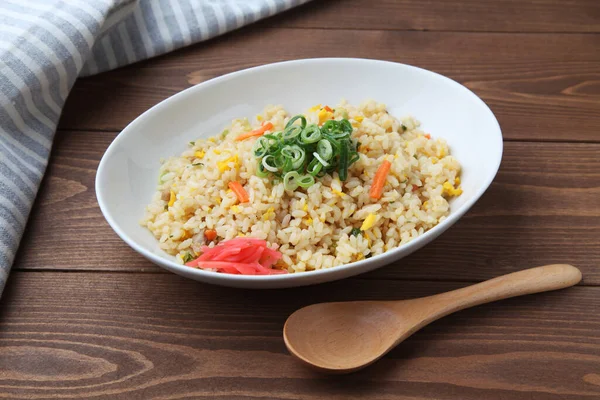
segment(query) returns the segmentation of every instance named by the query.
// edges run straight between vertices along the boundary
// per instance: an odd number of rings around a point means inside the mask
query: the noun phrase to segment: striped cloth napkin
[[[208,39],[309,1],[304,0],[42,0],[0,0],[0,294],[4,286],[30,211],[47,164],[55,130],[65,100],[77,77],[94,74],[162,54],[187,45]]]

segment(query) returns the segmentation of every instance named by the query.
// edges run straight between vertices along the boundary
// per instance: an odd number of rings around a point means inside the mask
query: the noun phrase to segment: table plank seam
[[[391,28],[385,27],[371,28],[355,27],[357,28],[334,27],[300,26],[258,26],[256,28],[272,30],[312,30],[335,31],[360,31],[375,32],[380,31],[397,32],[452,33],[483,34],[520,34],[543,35],[553,34],[568,35],[600,35],[600,30],[584,31],[523,31],[515,30],[511,31],[495,30],[472,30],[450,29],[429,29],[425,28],[421,29],[413,28]]]
[[[125,270],[109,269],[101,270],[70,268],[24,268],[15,268],[12,272],[25,273],[55,273],[78,274],[97,274],[108,275],[112,274],[119,275],[133,274],[142,275],[163,275],[167,276],[173,273],[161,270]],[[380,277],[356,276],[343,279],[346,280],[370,281],[368,282],[379,281],[416,282],[429,283],[442,283],[444,282],[451,283],[472,284],[485,281],[476,279],[446,279],[424,278],[412,277],[414,278],[388,277],[384,278]],[[587,283],[582,281],[576,286],[587,287],[600,287],[600,283]],[[498,276],[504,274],[499,271]]]

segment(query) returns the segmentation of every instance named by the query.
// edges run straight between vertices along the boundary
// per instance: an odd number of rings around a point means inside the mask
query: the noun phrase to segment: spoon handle
[[[581,280],[581,272],[573,266],[565,264],[556,264],[533,268],[505,275],[467,287],[436,295],[416,300],[428,303],[430,315],[429,322],[460,310],[482,304],[513,297],[547,291],[555,290],[573,286]]]

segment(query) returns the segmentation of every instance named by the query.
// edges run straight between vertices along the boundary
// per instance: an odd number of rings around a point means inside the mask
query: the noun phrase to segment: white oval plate
[[[260,66],[221,76],[178,93],[146,111],[123,130],[108,148],[99,165],[96,180],[96,192],[101,211],[112,228],[132,248],[157,265],[177,274],[200,281],[227,286],[251,288],[280,288],[313,284],[340,279],[370,271],[406,256],[430,242],[456,222],[481,196],[495,177],[500,164],[503,146],[500,125],[487,105],[467,88],[448,78],[420,68],[391,62],[363,59],[324,58],[291,61]],[[343,98],[356,105],[369,98],[385,103],[393,116],[400,117],[411,114],[421,122],[423,129],[447,140],[453,154],[462,165],[462,195],[452,201],[450,216],[432,229],[409,243],[378,256],[330,269],[274,276],[247,276],[224,274],[190,268],[177,264],[174,257],[160,250],[152,233],[138,224],[156,188],[160,158],[178,155],[185,149],[188,141],[216,134],[234,118],[245,117],[251,118],[262,111],[267,104],[282,104],[291,114],[304,111],[315,104],[336,104]]]

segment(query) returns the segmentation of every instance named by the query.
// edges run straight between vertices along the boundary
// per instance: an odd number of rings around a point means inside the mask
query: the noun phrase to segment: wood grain
[[[600,32],[600,3],[595,0],[575,0],[567,1],[545,0],[531,1],[509,0],[482,1],[478,0],[461,0],[457,1],[435,0],[414,1],[408,0],[380,0],[367,3],[363,0],[330,0],[326,1],[314,1],[304,6],[277,17],[264,21],[264,25],[283,27],[293,27],[339,29],[375,29],[443,31],[556,32]]]
[[[382,399],[583,399],[600,397],[600,288],[574,288],[499,302],[464,311],[438,321],[410,338],[373,367],[347,377],[325,377],[304,368],[286,353],[282,338],[282,326],[287,316],[296,309],[315,302],[357,299],[401,299],[427,295],[458,288],[460,284],[444,282],[406,282],[351,279],[309,288],[262,291],[228,289],[205,285],[172,275],[91,273],[12,272],[8,289],[4,296],[0,327],[0,396],[14,398],[45,398],[49,397],[130,399],[145,398],[176,399],[199,398],[262,398],[293,399],[316,398],[355,399],[368,397]]]
[[[48,169],[0,305],[0,398],[143,399],[327,399],[567,400],[600,398],[600,152],[600,3],[596,0],[455,0],[377,0],[330,0],[313,2],[210,41],[165,56],[78,81],[68,99]],[[400,262],[359,277],[313,287],[284,290],[254,291],[207,286],[166,273],[136,254],[113,233],[101,215],[94,194],[94,179],[99,159],[116,134],[143,111],[179,91],[212,78],[244,68],[278,61],[323,56],[376,58],[416,65],[450,76],[483,98],[499,119],[506,142],[502,167],[490,189],[464,218],[432,244]],[[323,377],[303,368],[287,354],[281,335],[284,321],[296,309],[317,302],[353,300],[395,300],[431,295],[524,268],[553,263],[572,263],[582,269],[585,279],[578,287],[481,306],[443,319],[416,334],[374,366],[349,377]]]
[[[600,251],[597,240],[600,235],[600,144],[531,143],[507,142],[500,171],[491,187],[470,212],[445,234],[422,250],[389,266],[364,276],[369,279],[444,279],[464,281],[479,281],[524,268],[553,263],[569,263],[583,269],[585,284],[600,285]],[[122,242],[106,223],[97,205],[94,189],[95,171],[101,156],[116,134],[107,132],[58,131],[51,160],[15,264],[14,269],[67,269],[129,271],[160,271]]]
[[[92,77],[78,80],[68,100],[60,125],[64,129],[97,130],[120,130],[145,110],[181,90],[219,75],[245,68],[272,62],[311,57],[361,57],[390,60],[415,65],[444,74],[466,85],[487,102],[498,118],[505,138],[523,140],[600,141],[600,41],[595,34],[549,34],[541,35],[521,34],[372,31],[312,29],[271,29],[258,26],[246,28],[209,42],[196,45],[162,57]]]

